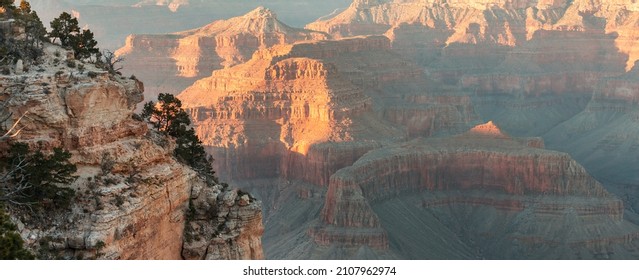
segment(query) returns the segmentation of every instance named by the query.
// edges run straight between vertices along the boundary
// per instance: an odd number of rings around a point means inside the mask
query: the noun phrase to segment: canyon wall
[[[634,100],[638,93],[632,85],[637,79],[636,72],[632,70],[637,59],[636,30],[638,26],[639,6],[633,1],[581,1],[444,1],[356,1],[342,13],[310,23],[307,28],[326,32],[336,37],[377,34],[383,34],[391,40],[392,48],[426,68],[426,72],[432,80],[467,92],[476,113],[484,121],[492,120],[508,132],[518,136],[543,136],[551,148],[567,152],[586,167],[599,180],[624,184],[635,184],[634,168],[637,154],[633,140],[635,123]],[[602,164],[604,158],[611,163]]]
[[[248,60],[256,50],[280,44],[284,44],[307,40],[321,40],[329,38],[328,34],[290,27],[278,20],[276,14],[268,9],[260,7],[242,16],[217,21],[196,29],[171,34],[151,35],[130,35],[126,40],[126,45],[120,49],[116,53],[127,58],[122,64],[126,73],[132,73],[145,82],[150,95],[162,92],[177,94],[197,80],[209,76],[213,70],[229,67]]]
[[[326,32],[336,37],[382,34],[390,38],[393,49],[425,67],[431,78],[441,83],[458,86],[475,93],[474,105],[482,119],[496,121],[509,131],[526,136],[540,135],[583,110],[600,80],[621,75],[632,68],[636,59],[636,33],[638,12],[636,3],[629,1],[444,1],[354,1],[352,5],[340,14],[308,24],[306,28]],[[543,121],[534,120],[540,96],[549,106],[544,106]],[[521,118],[515,119],[516,111],[524,111]],[[503,110],[498,107],[514,107],[518,110]],[[533,122],[544,123],[543,127],[534,127]]]
[[[639,149],[637,122],[639,122],[639,112],[637,106],[639,102],[639,78],[636,65],[633,70],[622,76],[602,80],[584,110],[573,117],[549,131],[544,137],[548,141],[549,147],[568,152],[581,162],[594,175],[609,183],[628,184],[632,185],[638,182],[637,172]]]
[[[316,243],[358,248],[364,246],[380,250],[398,251],[402,257],[419,258],[534,258],[563,255],[558,258],[574,258],[578,251],[586,258],[593,258],[602,252],[599,246],[604,244],[632,248],[636,247],[639,227],[623,219],[623,202],[612,196],[577,163],[566,154],[527,146],[528,140],[518,140],[495,132],[496,127],[490,124],[468,133],[450,138],[421,139],[382,148],[366,154],[351,166],[341,169],[332,176],[319,225],[309,232]],[[405,246],[413,246],[421,242],[432,250],[418,249],[405,250]],[[570,226],[575,235],[565,239],[552,237],[565,233]],[[411,224],[405,221],[404,215],[424,215]],[[556,250],[546,248],[542,255],[532,246],[556,246]],[[447,249],[433,242],[433,238],[450,242]],[[528,248],[525,254],[515,253],[522,243]],[[633,256],[632,250],[620,250],[619,255]],[[601,236],[594,236],[587,233],[593,230],[601,232]],[[446,236],[447,231],[455,232],[454,236]],[[515,222],[522,219],[527,221],[522,224]],[[605,229],[614,224],[614,230]]]
[[[405,138],[407,133],[400,126],[394,127],[392,122],[410,127],[411,133],[429,135],[437,131],[453,130],[464,126],[474,118],[472,109],[465,98],[438,98],[422,89],[426,82],[418,68],[391,51],[388,39],[381,36],[374,36],[331,41],[324,41],[283,45],[257,51],[248,62],[227,69],[215,71],[211,77],[197,81],[179,96],[192,115],[197,133],[216,160],[216,165],[222,177],[241,179],[279,177],[304,179],[317,185],[326,185],[331,174],[341,167],[347,166],[363,154],[381,144]],[[413,106],[416,102],[423,106]]]
[[[61,209],[48,213],[46,219],[39,220],[15,209],[11,212],[28,247],[40,253],[42,258],[159,259],[181,259],[186,256],[199,258],[244,259],[263,257],[260,240],[262,227],[260,202],[254,199],[246,201],[236,195],[237,191],[218,185],[208,185],[192,170],[173,158],[174,141],[148,128],[145,122],[133,120],[133,108],[142,100],[143,84],[137,80],[109,74],[91,64],[73,60],[73,54],[57,46],[46,44],[41,64],[28,66],[24,73],[0,76],[0,88],[3,110],[12,113],[11,122],[19,121],[20,134],[13,140],[28,143],[32,149],[38,149],[46,153],[57,147],[69,150],[72,155],[71,161],[78,167],[77,180],[69,186],[75,193],[70,209]],[[204,212],[234,213],[215,218],[188,217],[187,212],[195,191],[201,189],[218,194],[219,200],[208,200],[209,204],[196,205],[195,210]],[[210,245],[210,249],[201,254],[184,254],[183,249],[191,246],[185,235],[185,225],[193,222],[201,226],[196,229],[190,226],[189,237]],[[218,228],[228,228],[228,232],[220,233]],[[213,227],[215,231],[199,230]],[[77,64],[84,65],[81,71]]]

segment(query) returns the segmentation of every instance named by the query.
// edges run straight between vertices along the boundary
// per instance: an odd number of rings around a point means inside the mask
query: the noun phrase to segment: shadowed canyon
[[[72,150],[84,182],[96,175],[102,154],[116,155],[115,167],[125,177],[131,157],[143,160],[140,185],[118,184],[99,189],[104,200],[123,195],[128,196],[123,205],[98,210],[87,219],[76,208],[73,220],[47,232],[56,235],[61,250],[74,255],[94,249],[98,239],[107,243],[102,251],[106,258],[265,259],[639,259],[639,29],[639,2],[632,0],[355,0],[328,2],[323,9],[345,6],[321,16],[310,13],[293,17],[280,0],[271,7],[243,7],[244,15],[235,14],[158,33],[129,34],[116,54],[126,57],[121,66],[129,78],[101,73],[95,77],[57,72],[57,65],[32,75],[0,76],[0,89],[16,120],[28,110],[32,116],[23,125],[22,140]],[[221,182],[211,187],[181,162],[171,158],[167,145],[144,124],[131,118],[136,107],[141,110],[141,100],[156,100],[161,91],[177,95]],[[163,1],[164,9],[174,13],[205,5],[196,1]],[[59,50],[50,45],[48,64],[53,65],[53,53]],[[172,243],[171,249],[155,250],[162,243]],[[144,229],[145,222],[158,225],[156,230]],[[145,1],[131,1],[129,5],[148,6]],[[39,94],[44,86],[54,94]]]

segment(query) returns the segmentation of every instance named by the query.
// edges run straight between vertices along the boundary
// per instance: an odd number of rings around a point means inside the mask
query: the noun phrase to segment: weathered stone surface
[[[320,40],[329,38],[328,34],[290,27],[278,20],[276,15],[272,10],[260,7],[244,15],[226,20],[219,20],[198,29],[163,35],[131,35],[127,38],[125,46],[116,53],[127,57],[122,66],[128,71],[134,74],[145,82],[153,93],[166,92],[177,94],[197,80],[208,76],[214,70],[232,66],[249,60],[256,50],[273,46],[279,44],[285,44],[308,40]]]
[[[218,185],[213,187],[194,187],[191,194],[194,199],[189,202],[194,206],[195,212],[187,223],[186,232],[186,241],[182,250],[182,256],[186,259],[264,259],[261,242],[261,237],[264,230],[262,224],[261,203],[246,193],[238,193],[238,189],[229,189]],[[210,201],[210,197],[217,197],[218,201]]]
[[[636,40],[636,34],[630,31],[636,29],[637,5],[626,1],[611,3],[600,1],[488,1],[354,1],[350,7],[338,15],[309,24],[306,28],[327,32],[336,37],[383,34],[390,38],[394,49],[428,68],[434,77],[448,83],[454,83],[466,75],[472,76],[479,74],[482,82],[499,86],[512,83],[501,81],[507,76],[511,79],[520,79],[519,90],[529,93],[561,92],[556,86],[549,88],[550,82],[557,83],[571,82],[568,88],[588,87],[592,89],[597,82],[588,76],[606,76],[618,74],[624,69],[629,70],[634,64],[637,54],[636,46],[631,43]],[[481,87],[481,83],[472,85]],[[485,76],[498,75],[491,78]]]
[[[193,170],[175,160],[172,155],[175,142],[148,129],[146,123],[134,120],[132,116],[135,105],[142,100],[143,87],[140,81],[110,75],[87,63],[83,73],[77,69],[58,65],[55,53],[65,52],[62,48],[47,44],[43,63],[20,75],[0,76],[0,99],[5,105],[2,109],[12,113],[11,121],[15,122],[22,116],[19,123],[20,133],[14,140],[25,142],[45,152],[57,147],[68,149],[72,154],[71,161],[77,165],[79,179],[68,187],[75,190],[76,196],[69,211],[50,213],[45,224],[28,220],[21,224],[20,234],[25,238],[28,246],[36,250],[43,240],[49,240],[49,257],[76,258],[132,259],[182,259],[185,222],[192,190],[196,188],[208,188]],[[222,221],[227,224],[233,224],[231,233],[214,237],[217,243],[222,242],[227,245],[214,247],[207,252],[207,258],[261,258],[262,250],[260,241],[261,211],[259,202],[254,200],[242,207],[236,206]],[[221,221],[209,219],[200,220],[202,227],[217,227]],[[217,208],[218,198],[210,195],[203,198],[216,203],[198,211]],[[113,163],[109,171],[103,169],[105,157]],[[213,236],[194,235],[207,242],[213,242]]]
[[[604,79],[595,90],[592,98],[584,109],[573,117],[554,128],[544,135],[549,147],[568,152],[579,161],[595,176],[608,183],[627,184],[632,185],[639,181],[639,144],[638,140],[639,132],[637,124],[639,120],[639,77],[636,65],[633,70],[620,77]],[[625,197],[625,192],[619,194]]]
[[[502,258],[517,247],[508,247],[506,239],[513,238],[537,246],[557,243],[558,248],[583,244],[600,244],[602,239],[628,244],[635,241],[639,228],[623,220],[623,203],[612,196],[578,164],[566,154],[526,146],[502,133],[491,122],[474,128],[468,133],[451,138],[420,139],[375,150],[366,154],[351,166],[341,169],[332,176],[321,218],[323,224],[308,232],[318,244],[356,247],[367,246],[372,248],[398,250],[392,246],[388,248],[388,238],[397,240],[397,245],[405,246],[402,239],[412,234],[399,232],[390,226],[409,227],[392,221],[403,214],[412,216],[418,208],[428,209],[439,222],[424,224],[425,229],[438,228],[442,222],[442,229],[470,231],[482,221],[500,223],[522,216],[528,217],[524,224],[512,226],[510,230],[483,227],[479,232],[489,238],[478,238],[483,242],[501,242],[500,248],[482,256],[492,258]],[[450,213],[469,211],[475,208],[484,214],[475,216],[467,229],[456,229],[451,224],[463,221],[465,216],[449,217]],[[552,227],[554,223],[567,223],[574,228],[575,236],[558,240],[551,237],[566,232],[563,226]],[[601,233],[606,237],[588,234],[590,230],[601,231],[600,224],[623,224],[619,228]],[[399,250],[404,257],[426,256],[426,252],[411,252]],[[398,208],[392,203],[416,203],[420,199],[419,205]],[[491,240],[492,235],[498,236],[503,241]],[[573,220],[569,215],[574,215],[583,221]],[[589,247],[594,253],[597,245]],[[443,256],[453,252],[439,252]],[[468,245],[469,239],[461,239]],[[486,208],[495,209],[487,212]],[[480,242],[476,246],[483,247]]]
[[[331,174],[340,168],[350,164],[364,153],[382,143],[404,138],[406,133],[394,127],[387,121],[408,125],[411,134],[426,135],[466,125],[474,116],[466,98],[436,97],[419,89],[425,82],[422,72],[414,65],[406,61],[390,50],[389,40],[384,37],[376,36],[331,41],[324,41],[283,45],[257,51],[250,61],[227,69],[215,71],[211,77],[198,81],[179,96],[193,117],[197,133],[216,160],[216,168],[223,178],[260,178],[279,177],[304,179],[319,185],[326,185]]]

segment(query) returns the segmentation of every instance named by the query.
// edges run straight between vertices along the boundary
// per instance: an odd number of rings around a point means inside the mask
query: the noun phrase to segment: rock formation
[[[158,92],[186,88],[179,96],[191,115],[196,132],[215,161],[214,168],[222,178],[251,191],[263,204],[247,193],[222,186],[207,187],[192,174],[190,195],[177,194],[170,204],[188,208],[181,257],[189,259],[228,258],[284,258],[288,259],[345,258],[477,259],[638,258],[639,218],[635,213],[637,177],[638,74],[636,40],[639,5],[632,1],[552,0],[525,1],[513,0],[355,0],[349,8],[307,25],[307,30],[291,28],[279,22],[271,12],[261,7],[244,16],[216,22],[201,28],[167,35],[134,35],[119,53],[129,55],[127,68],[137,72]],[[114,117],[89,130],[83,128],[95,124],[77,119],[71,129],[25,130],[25,136],[75,149],[116,144],[122,138],[145,135],[146,127],[128,119],[130,103],[123,107],[116,102],[104,110],[117,112],[124,122]],[[68,114],[83,116],[85,106],[101,100],[66,94],[64,98]],[[98,166],[103,151],[76,154],[77,162]],[[114,134],[97,138],[101,126],[114,128]],[[63,87],[73,82],[63,74],[56,78]],[[165,171],[168,182],[184,177]],[[264,231],[265,251],[261,254],[259,236]],[[120,86],[106,75],[95,77]],[[259,224],[262,207],[266,227]],[[481,119],[490,122],[470,128]],[[66,119],[50,122],[62,126]],[[108,100],[121,100],[108,94]]]
[[[471,103],[481,119],[494,121],[514,136],[543,136],[552,148],[568,152],[583,164],[598,180],[634,185],[637,181],[634,170],[637,153],[633,149],[635,92],[631,85],[638,78],[632,69],[637,59],[636,30],[638,26],[639,6],[633,1],[492,1],[402,1],[355,1],[348,9],[337,15],[308,24],[307,28],[326,32],[336,37],[359,35],[384,34],[391,39],[393,49],[424,66],[434,80],[462,88],[473,93]],[[615,163],[601,164],[604,159]]]
[[[633,66],[637,56],[635,28],[637,28],[637,4],[627,1],[495,1],[356,1],[346,10],[338,15],[309,24],[307,28],[326,32],[336,37],[383,34],[391,39],[393,49],[426,67],[432,78],[446,84],[457,85],[476,93],[478,98],[473,103],[481,118],[495,120],[508,130],[518,135],[540,135],[583,110],[601,79],[621,75]],[[545,110],[543,120],[539,119],[539,110]]]
[[[41,253],[42,257],[124,259],[164,259],[203,258],[238,259],[263,258],[260,239],[262,228],[260,202],[235,195],[238,191],[219,185],[209,186],[192,170],[173,158],[174,141],[147,128],[147,124],[132,118],[134,106],[142,100],[143,84],[137,80],[111,75],[93,65],[73,60],[73,54],[57,46],[46,44],[41,64],[31,65],[20,75],[0,76],[0,100],[4,105],[2,109],[12,113],[12,122],[23,116],[19,123],[21,131],[15,141],[26,142],[32,147],[46,152],[56,147],[67,149],[72,153],[72,163],[77,165],[79,178],[70,186],[76,193],[70,210],[57,213],[49,213],[44,222],[16,213],[15,218],[21,234],[29,247]],[[197,202],[204,192],[207,204],[196,204],[192,206],[197,215],[188,216],[190,199]],[[211,247],[203,251],[192,250],[194,241]],[[216,212],[218,217],[198,215],[205,212]],[[189,240],[185,240],[185,224],[188,225]]]
[[[179,97],[190,111],[198,134],[216,160],[221,176],[236,179],[285,177],[304,179],[313,184],[326,185],[332,172],[351,163],[364,153],[385,143],[403,139],[408,132],[419,135],[429,135],[437,131],[453,130],[466,124],[473,119],[472,109],[468,105],[468,98],[441,97],[420,90],[425,84],[423,74],[418,68],[391,51],[388,39],[380,36],[282,45],[256,52],[249,62],[214,72],[211,77],[200,80],[183,92]],[[407,126],[406,132],[392,126],[388,121]]]
[[[248,60],[256,50],[273,46],[279,44],[284,44],[307,40],[321,40],[329,38],[328,34],[301,29],[293,28],[279,21],[275,13],[268,9],[260,7],[244,15],[226,20],[219,20],[200,28],[171,34],[159,35],[130,35],[126,40],[126,45],[117,51],[118,55],[127,56],[123,65],[125,69],[145,81],[149,91],[166,92],[177,94],[197,80],[209,76],[213,70],[232,66]]]
[[[403,258],[577,258],[609,257],[603,246],[629,249],[615,251],[616,257],[636,257],[632,249],[638,245],[639,227],[623,219],[623,203],[613,197],[577,163],[566,154],[527,146],[528,141],[513,139],[503,134],[492,124],[475,127],[468,133],[450,138],[420,139],[379,149],[366,154],[351,166],[341,169],[332,176],[321,217],[321,222],[310,234],[318,244],[357,248],[363,246],[383,251],[388,250],[395,251]],[[410,223],[404,216],[416,218]]]

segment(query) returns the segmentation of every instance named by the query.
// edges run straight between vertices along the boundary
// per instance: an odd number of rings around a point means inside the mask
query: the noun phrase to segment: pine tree
[[[23,247],[24,243],[20,235],[16,232],[17,228],[10,220],[8,216],[4,212],[0,206],[0,260],[29,260],[34,259],[33,255]]]
[[[10,147],[9,156],[5,159],[3,168],[5,174],[10,174],[8,182],[5,182],[8,186],[0,195],[1,200],[17,204],[22,204],[50,209],[59,208],[68,208],[75,193],[72,189],[58,186],[60,184],[71,184],[77,177],[73,175],[77,170],[76,166],[70,163],[71,154],[67,151],[55,147],[51,155],[46,155],[39,150],[31,152],[26,144],[22,143],[15,143]]]
[[[59,17],[54,19],[50,24],[52,29],[48,35],[52,40],[52,42],[55,42],[55,39],[58,38],[62,46],[70,46],[70,42],[71,38],[80,32],[79,24],[77,19],[73,17],[67,12],[63,12]]]
[[[97,42],[94,38],[94,34],[89,30],[84,30],[77,35],[70,38],[70,46],[74,51],[76,59],[83,59],[90,58],[91,56],[100,54],[99,49],[95,46],[97,46]]]
[[[158,104],[151,102],[146,103],[143,108],[142,117],[152,124],[154,128],[163,133],[176,139],[177,146],[174,151],[175,157],[182,162],[190,166],[201,175],[211,182],[218,182],[211,165],[213,159],[207,155],[201,141],[197,136],[193,128],[188,128],[191,124],[189,116],[181,107],[181,101],[173,95],[166,93],[161,93],[158,97]]]
[[[87,29],[81,30],[79,26],[78,20],[64,11],[60,16],[51,22],[51,31],[48,35],[52,40],[52,42],[55,42],[56,38],[60,40],[60,44],[64,47],[69,47],[74,51],[76,59],[86,59],[93,56],[100,57],[100,52],[97,46],[97,42],[94,38],[94,33]]]

